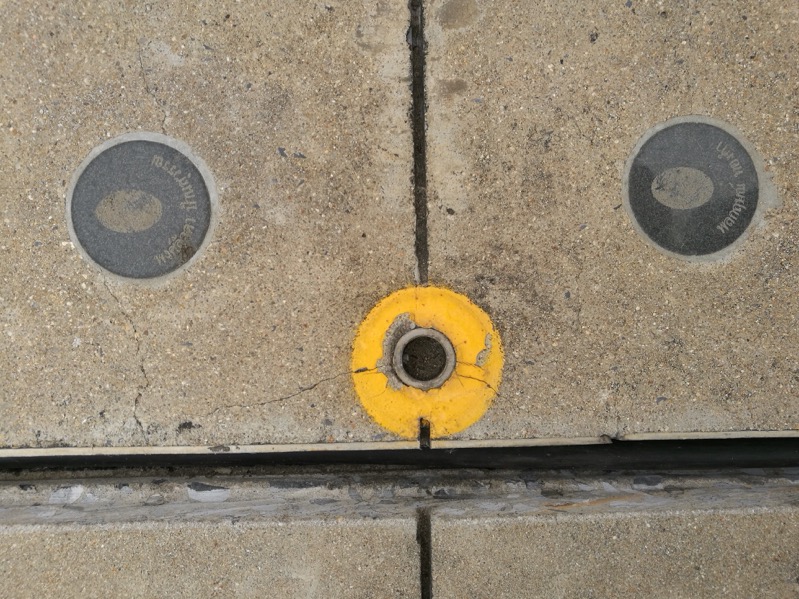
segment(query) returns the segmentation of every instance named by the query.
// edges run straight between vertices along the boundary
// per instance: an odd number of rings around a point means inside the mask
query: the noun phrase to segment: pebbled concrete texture
[[[797,216],[799,67],[795,59],[799,32],[799,7],[795,3],[750,1],[694,4],[647,1],[581,3],[455,0],[432,0],[426,5],[430,232],[430,279],[469,295],[491,314],[503,337],[507,356],[500,396],[481,422],[457,436],[462,439],[580,437],[655,432],[796,431],[799,427],[797,336]],[[760,154],[776,200],[739,248],[720,262],[692,264],[663,254],[638,235],[622,205],[622,174],[631,151],[649,128],[672,117],[700,114],[727,122],[739,130]]]
[[[796,507],[779,510],[691,511],[664,514],[590,515],[556,514],[530,518],[489,518],[469,521],[433,520],[434,596],[442,599],[462,597],[609,597],[765,597],[785,599],[799,596],[799,548],[795,540],[799,534],[799,511]]]
[[[348,372],[351,337],[357,324],[380,297],[413,281],[414,269],[407,42],[408,7],[401,3],[198,2],[187,5],[159,2],[4,2],[0,36],[0,291],[1,367],[0,447],[195,445],[369,441],[392,438],[368,419],[353,395]],[[186,142],[209,167],[219,192],[220,219],[210,246],[187,271],[158,287],[117,283],[83,260],[70,242],[65,217],[65,193],[75,170],[95,145],[131,130],[162,133]]]
[[[0,231],[0,326],[5,343],[0,345],[0,448],[201,446],[394,441],[363,412],[352,390],[348,363],[354,329],[378,299],[413,282],[415,264],[407,6],[401,3],[323,3],[296,8],[270,3],[193,4],[92,2],[74,5],[6,2],[0,30]],[[471,441],[622,438],[644,433],[798,432],[796,324],[796,128],[798,9],[793,3],[749,2],[677,7],[655,2],[528,5],[510,0],[430,0],[426,13],[431,282],[465,293],[489,312],[503,337],[507,360],[500,395],[484,419],[454,438]],[[74,171],[96,145],[128,131],[162,133],[183,141],[209,166],[219,192],[219,222],[210,244],[186,271],[160,286],[121,283],[84,261],[68,236],[63,199]],[[689,113],[723,120],[741,131],[762,158],[772,202],[746,240],[721,262],[694,265],[661,253],[637,235],[621,202],[623,167],[637,141],[655,124]]]
[[[201,524],[128,524],[111,527],[95,526],[31,527],[0,530],[0,570],[7,595],[21,598],[57,594],[64,597],[151,597],[160,596],[183,597],[375,597],[418,598],[420,577],[413,521],[372,521],[261,523],[227,521]]]
[[[682,472],[605,472],[370,469],[353,468],[261,468],[184,471],[130,470],[92,471],[21,471],[0,473],[0,596],[26,597],[57,596],[142,596],[421,597],[424,556],[431,555],[433,597],[727,597],[799,597],[799,507],[799,472],[796,468]],[[431,517],[430,538],[417,523],[421,509]]]

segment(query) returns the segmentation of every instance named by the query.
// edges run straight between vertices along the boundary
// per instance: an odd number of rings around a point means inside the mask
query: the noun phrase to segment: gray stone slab
[[[434,596],[442,599],[462,597],[615,597],[796,597],[799,593],[796,568],[799,563],[799,509],[769,510],[752,509],[740,511],[700,511],[668,514],[582,515],[559,514],[537,517],[433,522]]]
[[[459,435],[458,439],[508,439],[612,436],[648,433],[720,433],[732,431],[796,431],[799,427],[797,310],[797,209],[795,180],[799,179],[797,112],[799,65],[795,59],[799,7],[795,3],[748,1],[695,5],[653,2],[550,2],[434,0],[427,4],[428,159],[431,282],[468,294],[491,314],[504,340],[506,363],[498,399],[480,422]],[[623,178],[632,150],[652,126],[693,113],[731,124],[762,159],[761,220],[728,255],[700,263],[665,254],[638,233],[623,203]],[[738,172],[723,147],[707,160],[732,169],[716,183]],[[732,195],[729,214],[738,217]]]
[[[419,596],[419,566],[413,521],[353,521],[349,520],[279,523],[247,522],[128,524],[112,526],[44,526],[0,528],[0,568],[4,588],[16,597],[58,596],[63,597],[223,597],[394,597],[414,598]]]
[[[195,3],[149,2],[97,2],[87,5],[5,2],[0,30],[0,321],[0,447],[207,445],[391,440],[360,408],[347,373],[353,330],[378,298],[413,281],[414,266],[407,42],[408,8],[402,3]],[[210,240],[183,272],[158,285],[123,283],[86,261],[70,241],[65,207],[70,181],[85,158],[101,143],[130,132],[152,132],[180,140],[206,164],[218,190],[220,218]],[[116,227],[127,228],[135,214],[128,210]],[[153,200],[137,213],[146,223]],[[120,205],[133,206],[135,198],[126,195]]]

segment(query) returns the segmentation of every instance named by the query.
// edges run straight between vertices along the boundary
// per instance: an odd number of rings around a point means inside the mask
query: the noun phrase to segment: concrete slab
[[[55,5],[42,2],[5,2],[0,30],[0,201],[2,235],[0,269],[1,368],[0,447],[207,445],[391,440],[361,409],[352,392],[348,362],[353,331],[370,307],[383,295],[412,282],[414,269],[411,137],[407,121],[410,102],[406,34],[409,13],[404,3],[369,3],[201,2],[185,5],[156,1],[127,3],[103,2]],[[83,259],[69,237],[64,199],[76,170],[96,145],[128,132],[152,132],[180,140],[207,166],[219,194],[218,223],[208,245],[184,271],[160,285],[122,283]],[[133,221],[107,218],[123,230]],[[150,216],[132,227],[150,226]],[[136,199],[123,193],[123,205]]]
[[[0,485],[0,572],[3,576],[3,589],[14,589],[13,596],[28,597],[57,594],[64,596],[284,596],[419,597],[419,557],[413,501],[402,502],[406,495],[423,495],[417,482],[403,478],[400,486],[397,480],[364,472],[344,477],[309,470],[236,473],[226,475],[211,470],[191,476],[171,476],[153,471],[58,472],[64,478],[50,478],[47,473],[6,473]]]
[[[267,587],[280,596],[337,595],[348,591],[357,597],[423,595],[420,585],[431,564],[435,597],[622,596],[725,596],[790,597],[797,595],[799,470],[795,468],[717,472],[582,472],[368,469],[226,469],[182,473],[132,470],[0,472],[0,574],[15,596],[41,596],[57,585],[62,596],[125,594],[178,595],[248,594]]]
[[[38,597],[56,594],[67,597],[145,597],[162,596],[185,597],[256,597],[271,596],[294,597],[376,597],[419,597],[419,572],[414,522],[390,521],[368,521],[267,523],[247,522],[131,524],[115,526],[45,526],[0,528],[0,568],[6,589],[12,589],[15,597]]]
[[[799,237],[796,230],[799,130],[797,126],[799,5],[775,1],[719,2],[700,6],[649,1],[579,3],[457,0],[430,0],[426,12],[427,54],[430,280],[469,295],[490,313],[503,338],[507,358],[498,399],[483,419],[457,439],[505,439],[612,436],[651,433],[721,433],[733,431],[794,431],[799,430],[799,404],[796,400],[799,345],[796,329]],[[625,166],[637,143],[649,129],[676,116],[704,115],[733,125],[762,158],[765,177],[760,182],[763,219],[728,255],[700,264],[663,253],[637,232],[623,204]]]
[[[588,515],[553,514],[548,516],[511,519],[491,518],[478,521],[434,521],[434,596],[442,598],[473,596],[510,597],[639,597],[643,595],[662,597],[710,596],[759,597],[794,597],[799,595],[797,576],[799,553],[795,539],[799,533],[799,510],[766,511],[754,509],[736,512],[695,512],[649,515]]]
[[[799,549],[795,541],[799,527],[797,469],[778,471],[753,470],[722,473],[606,473],[596,476],[577,473],[526,473],[522,484],[507,475],[505,485],[496,485],[493,497],[475,495],[435,507],[432,511],[432,567],[435,597],[489,596],[494,597],[629,597],[647,595],[662,597],[721,596],[795,597],[799,592]]]

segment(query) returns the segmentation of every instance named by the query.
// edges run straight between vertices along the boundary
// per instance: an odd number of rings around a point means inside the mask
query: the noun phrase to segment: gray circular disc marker
[[[74,175],[67,196],[67,217],[71,238],[84,256],[105,271],[126,280],[151,281],[172,276],[187,267],[208,244],[216,220],[217,198],[213,178],[204,163],[194,155],[186,144],[163,135],[152,133],[130,133],[110,140],[94,149],[84,161]]]
[[[762,211],[762,193],[765,182],[761,161],[749,143],[727,123],[701,116],[673,118],[649,130],[638,143],[627,163],[624,179],[624,204],[638,232],[659,249],[670,255],[691,260],[710,260],[722,257],[741,241],[753,222],[758,220]]]

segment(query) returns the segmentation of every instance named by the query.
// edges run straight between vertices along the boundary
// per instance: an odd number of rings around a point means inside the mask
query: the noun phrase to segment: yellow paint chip
[[[431,438],[440,438],[460,432],[482,418],[498,390],[504,359],[500,337],[487,314],[466,297],[448,289],[436,287],[410,287],[393,293],[379,302],[360,325],[353,344],[352,367],[355,389],[364,408],[378,424],[401,437],[416,438],[419,433],[419,421],[423,418],[430,422]],[[391,340],[398,326],[433,328],[445,335],[452,343],[456,356],[456,367],[451,377],[440,387],[425,391],[401,384],[391,369],[391,355],[383,355],[393,347]]]

